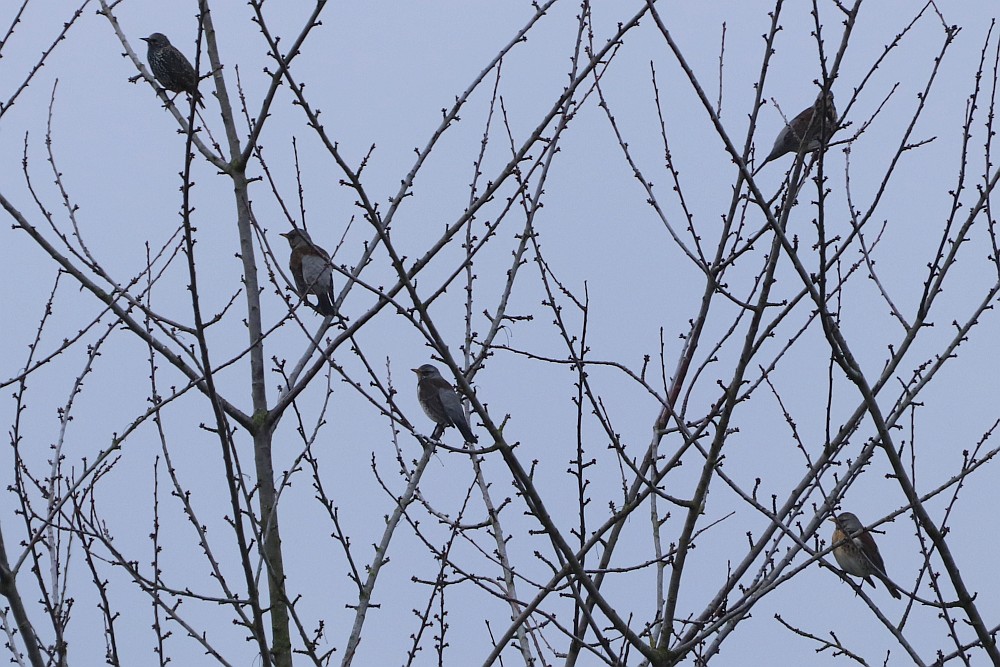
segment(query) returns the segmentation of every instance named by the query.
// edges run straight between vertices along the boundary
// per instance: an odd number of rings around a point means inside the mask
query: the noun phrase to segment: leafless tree
[[[778,640],[857,664],[999,664],[997,592],[977,564],[985,512],[976,496],[994,466],[997,410],[954,425],[992,371],[1000,259],[991,202],[1000,173],[993,160],[1000,39],[991,24],[962,31],[934,1],[911,9],[887,38],[865,30],[873,2],[812,0],[806,52],[813,74],[796,101],[772,96],[789,7],[779,0],[752,25],[724,22],[712,36],[715,67],[693,57],[691,25],[672,4],[643,0],[598,6],[551,1],[532,3],[522,25],[451,100],[409,164],[392,164],[389,195],[372,169],[386,170],[381,136],[349,141],[320,111],[332,103],[307,55],[320,49],[332,67],[352,65],[328,36],[340,10],[322,0],[305,9],[251,0],[244,25],[214,20],[220,3],[194,2],[195,39],[173,43],[192,60],[207,108],[156,85],[125,0],[82,1],[46,44],[17,39],[36,32],[37,0],[2,13],[8,24],[0,57],[30,52],[36,60],[1,59],[0,122],[7,137],[23,136],[23,154],[4,153],[0,203],[13,224],[3,243],[33,252],[5,266],[5,283],[45,300],[33,313],[5,309],[13,335],[31,345],[6,349],[0,385],[12,395],[6,482],[15,502],[0,515],[0,611],[9,659],[18,664],[150,664],[201,659],[224,665],[358,664],[699,665],[722,659],[752,649],[767,655]],[[54,124],[64,99],[49,66],[59,54],[87,55],[92,43],[64,39],[89,30],[119,48],[154,120],[171,116],[184,159],[163,158],[180,180],[152,179],[146,208],[116,213],[136,219],[166,200],[180,209],[176,229],[150,236],[143,259],[110,257],[89,207],[79,205]],[[830,519],[842,510],[855,512],[876,538],[902,601],[863,587],[836,564]],[[297,288],[279,232],[303,228],[332,255],[337,315],[323,317]],[[410,368],[431,359],[462,395],[479,442],[462,444],[419,412]],[[518,106],[520,54],[555,21],[574,34],[562,85]],[[836,115],[803,115],[815,140],[759,168],[781,126],[833,91]],[[962,117],[941,169],[937,138],[924,130],[932,103]],[[960,96],[942,91],[945,62],[955,48],[978,51]],[[568,200],[628,200],[620,219],[578,219]],[[267,54],[263,72],[223,54],[237,40]],[[20,129],[16,110],[26,107],[49,124],[43,141]],[[935,453],[917,441],[935,438],[944,423],[952,441]],[[913,180],[914,170],[942,177],[940,192]],[[737,80],[731,69],[753,60],[757,81]],[[900,197],[928,219],[899,220]],[[633,261],[610,252],[624,238],[637,251]],[[359,106],[394,91],[355,90]],[[348,192],[353,215],[327,191]],[[858,618],[868,631],[858,639],[846,627]],[[109,156],[130,146],[122,132]],[[36,93],[50,82],[47,110]],[[239,275],[223,268],[235,252]],[[583,158],[600,156],[599,174]]]

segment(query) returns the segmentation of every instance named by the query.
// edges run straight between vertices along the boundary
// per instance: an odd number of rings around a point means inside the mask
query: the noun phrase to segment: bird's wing
[[[463,411],[460,398],[454,389],[445,381],[441,379],[441,383],[445,386],[438,385],[438,395],[446,416],[451,424],[456,425],[465,421],[464,411]]]
[[[819,127],[810,127],[814,111],[813,106],[797,114],[778,134],[771,152],[766,159],[765,163],[787,153],[797,153],[803,140],[807,140],[805,147],[806,152],[819,148],[819,143],[815,138],[819,131]]]
[[[877,546],[870,534],[866,531],[855,538],[857,542],[859,542],[863,552],[870,562],[881,574],[885,575],[885,565]]]
[[[167,47],[163,49],[163,56],[164,64],[171,72],[177,83],[181,86],[182,90],[193,92],[197,90],[198,78],[192,65],[180,51],[172,47]]]
[[[332,291],[332,271],[328,260],[319,255],[313,254],[307,254],[302,257],[302,279],[307,289],[313,293]]]
[[[443,377],[435,377],[427,380],[428,384],[436,389],[437,396],[440,400],[440,409],[444,412],[442,416],[446,422],[435,419],[438,423],[447,423],[455,427],[460,431],[467,442],[476,443],[478,439],[472,432],[462,407],[461,400],[454,388]]]
[[[791,127],[787,125],[782,129],[777,136],[771,151],[765,160],[765,163],[770,161],[795,149],[790,138],[792,134]]]

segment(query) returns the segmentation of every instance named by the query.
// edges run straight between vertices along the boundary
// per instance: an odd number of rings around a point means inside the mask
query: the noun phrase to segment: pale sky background
[[[144,266],[144,244],[160,247],[178,227],[184,138],[147,84],[127,82],[136,72],[106,20],[91,5],[12,109],[0,119],[0,192],[42,226],[20,170],[26,132],[33,184],[62,229],[68,228],[45,156],[46,115],[54,81],[53,150],[78,213],[81,232],[96,257],[124,283]],[[292,69],[347,159],[355,165],[376,145],[363,180],[383,211],[448,107],[534,13],[529,3],[456,1],[332,3]],[[702,292],[702,277],[675,245],[646,202],[601,111],[591,97],[563,138],[537,223],[547,260],[562,282],[581,296],[586,281],[591,303],[590,356],[640,369],[645,354],[657,365],[661,330],[670,374]],[[977,62],[998,6],[986,1],[940,2],[946,23],[961,26],[912,140],[937,139],[906,155],[875,217],[888,225],[876,257],[886,287],[911,318],[940,236],[960,160],[961,125]],[[613,113],[676,228],[685,229],[664,168],[649,63],[655,63],[671,147],[696,225],[710,241],[729,205],[736,170],[654,24],[648,19],[629,35],[602,83]],[[844,664],[773,621],[775,614],[820,637],[832,632],[873,664],[911,664],[850,588],[816,564],[769,595],[727,641],[713,665]],[[525,464],[538,460],[535,477],[549,509],[565,527],[576,526],[576,481],[565,472],[575,453],[574,374],[502,352],[491,358],[474,383],[495,421],[512,416],[504,432]],[[963,456],[997,420],[999,322],[991,310],[926,393],[914,417],[918,491],[927,492],[958,472]],[[396,491],[402,490],[388,426],[352,388],[334,378],[331,411],[317,444],[330,492],[358,552],[367,558],[392,504],[371,472],[372,457]],[[662,14],[713,101],[717,93],[721,25],[727,24],[722,122],[742,147],[769,23],[768,2],[664,3]],[[298,138],[309,228],[315,241],[331,250],[356,217],[336,261],[353,265],[372,231],[284,87],[260,143],[288,203],[297,196],[291,139]],[[913,110],[944,38],[939,21],[929,12],[879,69],[848,116],[853,133],[898,82],[896,94],[851,152],[853,196],[866,206]],[[303,591],[302,612],[328,620],[328,648],[345,641],[357,593],[344,575],[347,565],[302,473],[282,500],[283,537],[291,590]],[[413,261],[466,207],[493,79],[474,95],[436,150],[393,224],[394,240]],[[63,455],[78,470],[147,408],[149,368],[144,344],[120,332],[103,352],[77,400]],[[563,1],[504,62],[500,88],[518,144],[532,131],[566,84],[580,5]],[[402,665],[428,592],[410,577],[434,578],[437,566],[409,529],[396,535],[356,665]],[[54,279],[54,264],[25,233],[2,227],[2,382],[20,372]],[[777,493],[779,505],[804,468],[774,397],[763,389],[744,407],[726,450],[726,471],[749,488],[761,477],[760,499]],[[203,305],[214,314],[242,287],[230,180],[196,156],[194,204]],[[97,498],[118,547],[149,568],[153,464],[160,447],[150,422],[129,439]],[[993,570],[998,543],[997,492],[990,467],[968,480],[951,520],[950,543],[990,627],[1000,622],[1000,584]],[[189,396],[174,407],[166,426],[175,462],[221,549],[232,541],[217,438],[196,425],[212,422],[205,400]],[[681,614],[700,612],[748,541],[766,524],[719,483],[708,500],[705,523],[736,513],[701,537],[682,591]],[[808,2],[786,4],[765,95],[790,116],[814,101],[819,70]],[[808,447],[818,453],[824,441],[827,352],[816,328],[794,347],[773,378]],[[980,224],[926,332],[899,373],[902,378],[942,348],[994,280]],[[86,359],[79,345],[30,378],[21,450],[40,471],[58,434],[57,415]],[[358,340],[384,377],[388,357],[401,408],[426,434],[432,427],[416,405],[412,369],[431,354],[404,320],[386,310]],[[271,63],[245,3],[215,2],[212,11],[233,96],[236,68],[255,112]],[[834,92],[841,110],[866,71],[917,11],[916,3],[882,0],[864,5]],[[857,275],[845,293],[844,329],[862,365],[874,376],[902,332],[869,280]],[[75,8],[63,0],[34,1],[1,55],[0,98],[5,101]],[[479,664],[486,654],[484,617],[501,633],[510,609],[469,586],[450,590],[448,665]],[[197,3],[129,0],[114,9],[132,46],[145,59],[144,36],[161,31],[193,61]],[[622,439],[638,456],[649,440],[658,405],[615,370],[595,368],[590,374]],[[539,354],[566,358],[531,261],[510,312],[535,315],[498,341]],[[209,575],[186,522],[164,490],[161,498],[164,577],[176,586]],[[150,603],[122,579],[111,588],[126,616],[118,620],[123,664],[153,664]],[[104,649],[94,618],[96,597],[81,560],[76,560],[71,663],[100,664]],[[874,520],[906,503],[878,452],[869,469],[850,490],[843,507]],[[507,222],[476,264],[479,332],[503,284],[520,221]],[[41,349],[50,352],[101,312],[101,303],[64,279]],[[467,459],[440,452],[420,485],[429,502],[455,516],[471,476]],[[594,526],[621,497],[619,471],[592,418],[585,425],[589,455],[599,458],[590,492]],[[891,577],[911,585],[921,562],[912,523],[904,514],[877,536]],[[620,576],[608,595],[639,627],[655,613],[652,570]],[[256,664],[242,631],[191,605],[189,612],[235,664]],[[177,261],[155,289],[154,305],[167,316],[190,322],[186,268]],[[287,223],[263,182],[253,185],[254,211],[284,267]],[[936,649],[951,650],[935,610],[916,607],[905,632],[927,661]],[[465,293],[459,281],[431,309],[456,355],[462,343]],[[246,344],[243,299],[211,334],[216,362]],[[614,564],[623,567],[649,558],[648,510],[634,514]],[[840,147],[826,155],[833,191],[828,233],[847,235]],[[271,31],[293,40],[312,3],[269,3]],[[702,415],[731,371],[731,346],[691,398],[691,415]],[[593,8],[599,45],[643,3],[613,1]],[[307,347],[303,333],[288,325],[269,339],[267,353],[294,363]],[[548,543],[517,533],[510,546],[525,576],[542,581],[547,572],[530,554]],[[284,471],[301,448],[289,412],[275,436],[276,470]],[[210,664],[199,648],[177,628],[166,646],[175,664]],[[220,376],[224,393],[250,411],[246,367],[238,365]],[[428,289],[462,262],[462,249],[454,242],[420,280]],[[9,492],[0,505],[8,551],[15,552],[24,530]],[[768,102],[755,137],[757,155],[766,154],[783,120]],[[809,185],[791,229],[806,249],[815,241]],[[820,2],[830,57],[841,40],[841,17],[827,0]],[[502,127],[496,124],[483,182],[508,159]],[[216,139],[224,140],[211,80],[202,81],[207,123]],[[497,457],[486,462],[498,499],[514,493],[509,475]],[[307,425],[317,414],[325,385],[322,376],[300,399]],[[787,156],[757,177],[763,191],[773,194],[792,159]],[[686,497],[698,472],[693,464],[669,479],[668,493]],[[766,242],[728,278],[731,289],[758,270]],[[855,409],[857,395],[848,389],[834,401],[834,430]],[[264,286],[265,326],[282,317],[285,304]],[[799,279],[782,263],[776,296],[795,295]],[[372,298],[356,289],[343,306],[348,317],[365,312]],[[894,622],[905,607],[880,588],[872,594]],[[982,123],[971,143],[971,172],[983,172]],[[392,271],[382,255],[366,279],[391,285]],[[810,311],[804,306],[776,336],[778,349]],[[10,386],[0,407],[9,431],[15,417]],[[456,558],[482,568],[482,560],[464,543]],[[358,374],[360,365],[345,346],[336,360]],[[8,26],[18,3],[0,4],[0,26]],[[447,534],[424,514],[422,527],[442,542]],[[12,480],[10,449],[0,462],[4,487]],[[252,468],[250,440],[240,431],[244,466]],[[281,377],[269,372],[268,396],[273,402]],[[417,442],[403,437],[407,458],[420,456]],[[160,383],[181,382],[162,361]],[[240,578],[231,550],[224,557],[235,582]],[[434,664],[430,642],[415,664]],[[873,431],[867,423],[854,443],[858,449]],[[479,221],[501,210],[501,196]],[[940,519],[945,500],[929,504]],[[46,628],[37,605],[31,617]],[[459,446],[453,429],[443,440]]]

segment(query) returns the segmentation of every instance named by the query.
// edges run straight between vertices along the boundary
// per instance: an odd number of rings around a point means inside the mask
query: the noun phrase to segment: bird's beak
[[[150,40],[150,38],[148,37],[139,38],[142,40],[140,41],[144,41],[148,43]]]
[[[286,232],[288,233],[279,233],[279,235],[287,239],[290,236],[291,232]]]
[[[419,369],[415,368],[411,369],[409,369],[413,372],[417,374],[419,374]]]

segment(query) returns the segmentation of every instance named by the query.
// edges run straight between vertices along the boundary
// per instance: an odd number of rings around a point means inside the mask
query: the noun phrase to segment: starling
[[[787,153],[810,152],[820,149],[825,142],[829,141],[835,130],[838,121],[832,92],[827,91],[825,95],[820,95],[812,106],[799,113],[779,132],[769,156],[753,171],[754,175],[767,163]]]
[[[334,316],[337,312],[334,303],[332,269],[331,259],[327,252],[313,243],[307,232],[294,227],[290,232],[279,234],[288,240],[291,250],[289,265],[299,296],[305,301],[307,293],[316,295],[318,304],[316,310],[324,316]]]
[[[175,93],[186,92],[203,108],[205,106],[197,89],[199,80],[195,70],[187,59],[178,49],[171,45],[167,37],[161,33],[154,33],[148,37],[140,38],[148,44],[147,60],[155,78],[165,89]]]
[[[443,378],[437,368],[429,364],[424,364],[418,368],[410,369],[418,375],[418,402],[429,418],[437,424],[445,426],[454,426],[459,430],[466,442],[477,443],[477,438],[472,432],[462,407],[460,398],[455,390],[449,382]]]
[[[891,595],[900,600],[901,595],[896,585],[886,576],[884,561],[874,540],[861,522],[853,513],[843,512],[831,519],[836,525],[832,538],[834,546],[833,553],[839,565],[849,574],[859,577],[873,587],[872,575],[882,581]]]

